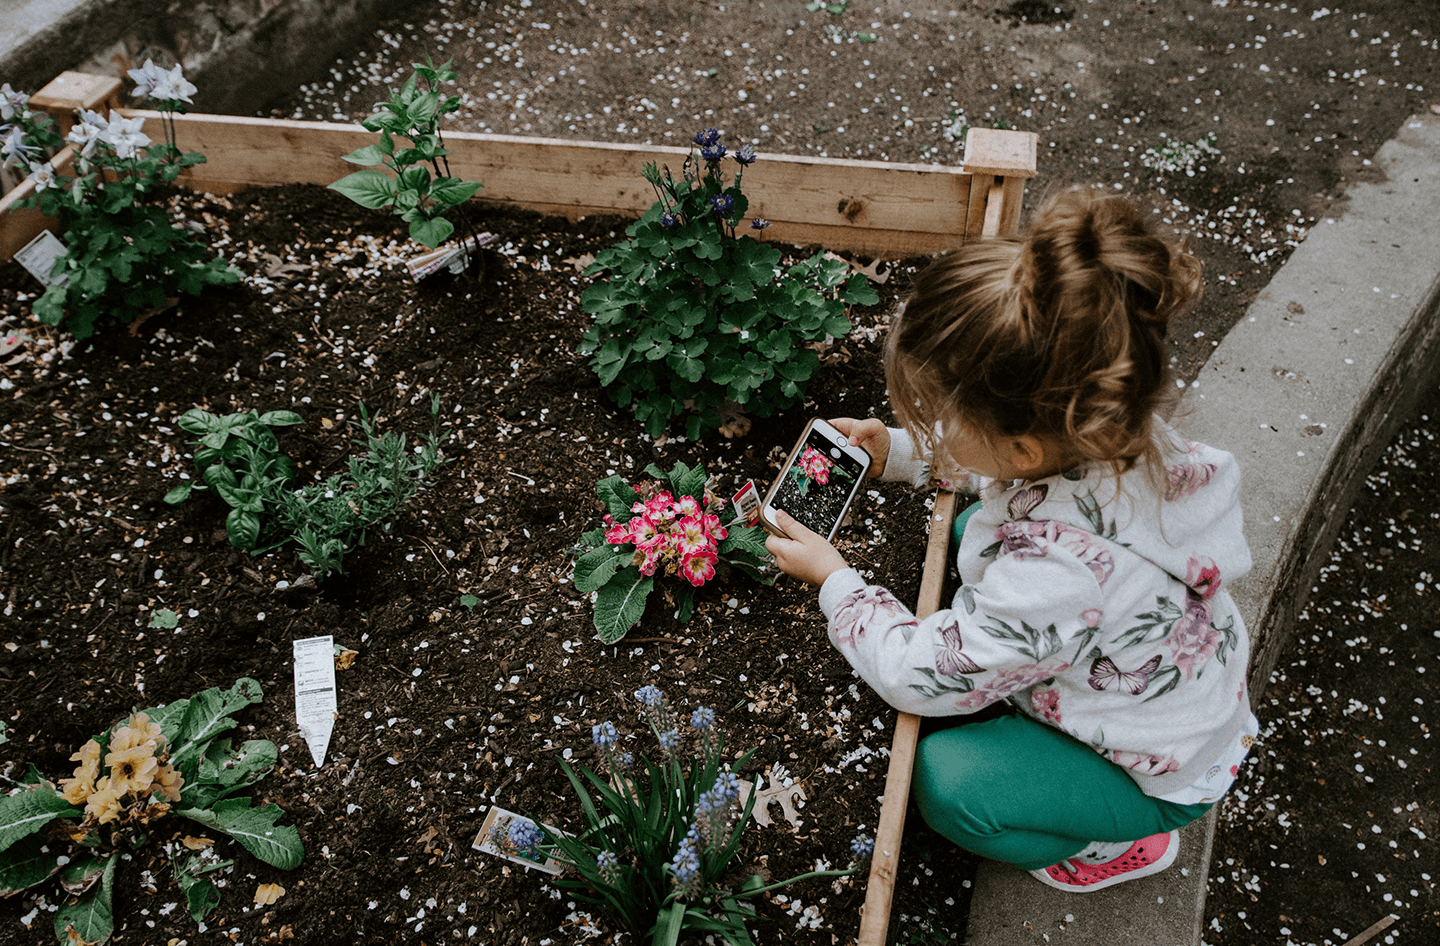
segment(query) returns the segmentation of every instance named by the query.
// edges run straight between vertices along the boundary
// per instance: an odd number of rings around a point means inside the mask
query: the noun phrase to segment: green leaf
[[[78,856],[63,867],[60,872],[59,881],[62,888],[72,896],[79,896],[92,887],[107,869],[109,857],[85,853]]]
[[[249,808],[250,798],[232,798],[217,802],[212,809],[190,808],[180,810],[176,813],[212,829],[230,835],[251,853],[265,862],[281,869],[289,870],[299,865],[303,859],[304,851],[298,832],[293,826],[282,826],[275,824],[285,813],[276,805],[270,804],[258,809]]]
[[[436,218],[415,220],[410,225],[409,232],[411,239],[433,249],[437,247],[447,239],[454,231],[454,225],[441,216]]]
[[[732,525],[727,530],[727,537],[719,544],[718,549],[721,555],[736,551],[747,553],[763,559],[769,554],[765,546],[766,534],[764,528],[740,525]]]
[[[594,614],[594,623],[603,643],[612,644],[622,638],[629,629],[639,622],[644,612],[646,601],[654,586],[653,577],[642,577],[635,566],[629,565],[618,573],[619,580],[613,580],[598,591]]]
[[[165,609],[161,609],[153,612],[150,620],[147,626],[151,628],[172,629],[178,627],[178,616],[173,610]]]
[[[259,517],[255,512],[237,508],[231,510],[226,519],[226,530],[232,544],[241,549],[248,551],[255,549],[258,544],[261,526]]]
[[[383,165],[384,159],[393,153],[393,141],[388,151],[380,144],[374,144],[358,149],[342,157],[347,162],[368,167]]]
[[[191,807],[210,807],[214,802],[258,781],[275,768],[279,751],[270,740],[251,740],[244,743],[238,750],[232,749],[230,739],[216,739],[207,748],[194,780],[183,787],[181,803]]]
[[[165,503],[173,505],[181,503],[188,499],[195,486],[194,482],[186,481],[176,486],[166,493],[163,499]]]
[[[631,508],[638,498],[634,489],[621,476],[613,475],[598,482],[596,486],[597,494],[606,507],[610,515],[621,522],[628,522],[632,515]]]
[[[176,882],[186,896],[188,912],[197,923],[201,923],[220,902],[221,896],[219,889],[202,875],[234,864],[232,859],[213,863],[196,851],[183,858],[173,860],[172,865]]]
[[[92,887],[75,902],[62,908],[55,914],[54,928],[61,944],[74,942],[71,933],[85,944],[101,944],[109,938],[114,929],[112,900],[114,874],[118,858],[111,857],[106,860],[100,883]]]
[[[24,889],[46,881],[61,869],[55,852],[45,850],[45,840],[36,834],[19,841],[0,854],[0,899],[4,899]]]
[[[653,946],[675,946],[678,942],[679,937],[684,925],[686,906],[684,902],[677,899],[662,909],[657,921],[652,942]]]
[[[73,807],[52,789],[43,785],[11,796],[0,796],[0,851],[5,851],[14,843],[38,831],[56,818],[79,817],[83,812]]]
[[[371,170],[362,170],[346,176],[330,184],[328,188],[337,191],[361,206],[371,209],[382,209],[394,202],[397,192],[397,185],[394,179],[380,172]]]
[[[304,423],[303,418],[297,413],[290,411],[278,410],[267,412],[259,417],[260,422],[270,426],[289,426]]]
[[[263,694],[260,684],[252,678],[242,677],[227,691],[214,687],[197,694],[186,702],[184,712],[172,736],[166,735],[171,749],[171,761],[177,768],[183,765],[198,766],[206,745],[217,735],[235,727],[238,723],[227,715],[261,701]]]
[[[633,553],[619,551],[616,546],[608,544],[591,550],[578,558],[575,564],[573,576],[573,585],[576,590],[583,593],[596,591],[606,584],[633,555]]]
[[[461,180],[453,178],[439,178],[430,189],[430,195],[433,200],[445,206],[453,206],[463,203],[476,193],[483,186],[478,182]]]

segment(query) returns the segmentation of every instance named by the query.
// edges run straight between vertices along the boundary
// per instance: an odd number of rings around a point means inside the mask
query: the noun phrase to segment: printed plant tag
[[[533,821],[523,816],[492,805],[471,848],[531,868],[537,869],[552,875],[558,875],[564,871],[564,865],[552,858],[547,857],[543,862],[524,856],[510,839],[509,832],[512,824],[517,823],[533,825]],[[552,832],[559,833],[547,825]]]
[[[310,749],[316,768],[323,765],[337,714],[337,703],[333,637],[325,636],[293,641],[295,702],[297,722]]]
[[[52,279],[50,273],[56,261],[65,256],[68,250],[64,243],[49,230],[42,232],[14,254],[14,259],[18,262],[39,281],[46,286],[63,285],[68,278],[64,273]]]
[[[760,500],[758,491],[752,479],[747,479],[746,483],[735,495],[732,499],[732,504],[738,517],[748,525],[754,525],[759,522],[760,512]]]
[[[413,281],[417,282],[443,268],[447,268],[452,272],[457,274],[463,272],[468,261],[470,250],[477,249],[493,240],[495,235],[487,232],[466,240],[458,245],[445,247],[425,253],[406,262]]]

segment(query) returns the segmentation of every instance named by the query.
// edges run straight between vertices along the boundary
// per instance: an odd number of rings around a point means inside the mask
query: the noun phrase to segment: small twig
[[[534,479],[523,474],[517,473],[507,469],[506,473],[510,475],[526,481],[526,486],[533,486],[536,484]]]
[[[423,539],[412,534],[409,537],[418,541],[428,549],[432,556],[449,578],[451,574],[445,564],[441,561],[433,548]]]
[[[1361,946],[1386,929],[1400,918],[1394,914],[1389,914],[1371,926],[1355,937],[1347,941],[1343,946]]]

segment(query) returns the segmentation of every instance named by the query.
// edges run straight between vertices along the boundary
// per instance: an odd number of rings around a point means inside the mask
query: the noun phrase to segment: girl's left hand
[[[818,588],[834,572],[848,567],[847,562],[827,540],[805,527],[783,510],[776,510],[777,522],[790,538],[771,535],[766,539],[766,547],[775,557],[777,566],[785,573]]]

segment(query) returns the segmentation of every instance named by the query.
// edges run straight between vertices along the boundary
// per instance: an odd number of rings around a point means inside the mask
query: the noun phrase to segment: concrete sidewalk
[[[1252,702],[1258,702],[1298,614],[1365,477],[1427,384],[1440,375],[1440,115],[1410,118],[1373,159],[1372,180],[1350,185],[1344,215],[1319,222],[1207,362],[1189,395],[1182,433],[1234,452],[1245,471],[1244,501],[1246,529],[1255,560],[1253,572],[1227,586],[1240,602],[1255,648],[1251,677]],[[1199,946],[1204,926],[1205,891],[1215,819],[1213,814],[1181,832],[1181,852],[1175,869],[1081,897],[1041,885],[1015,868],[984,861],[976,879],[967,942],[975,946],[1030,944]]]

